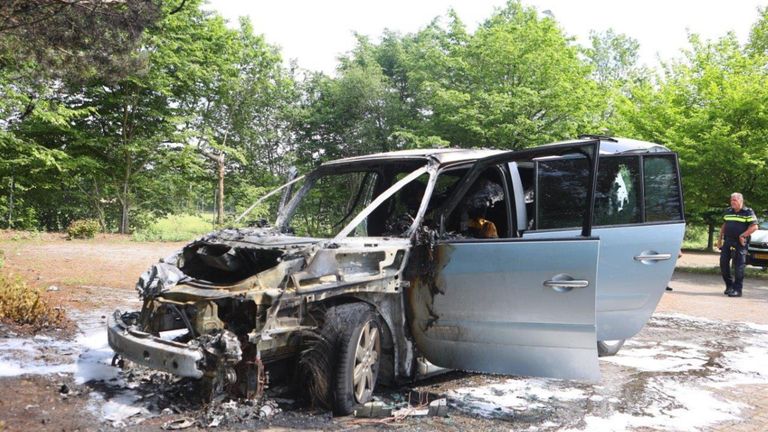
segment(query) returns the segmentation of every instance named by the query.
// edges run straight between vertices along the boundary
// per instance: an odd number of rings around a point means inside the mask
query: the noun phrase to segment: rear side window
[[[602,156],[599,161],[593,217],[593,226],[623,225],[650,222],[677,221],[683,219],[679,180],[674,155]],[[536,209],[536,224],[529,229],[552,229],[575,228],[582,226],[583,209],[587,201],[589,181],[589,166],[586,158],[539,160],[536,170],[537,183],[536,192],[532,194]]]
[[[665,155],[661,156],[643,156],[645,204],[645,220],[649,222],[682,220],[682,206],[680,200],[679,181],[675,161],[673,155]]]
[[[598,175],[596,189],[594,219],[592,224],[596,226],[607,225],[616,225],[638,223],[642,222],[642,208],[640,184],[641,180],[639,157],[635,156],[622,156],[620,157],[602,157],[599,162]]]

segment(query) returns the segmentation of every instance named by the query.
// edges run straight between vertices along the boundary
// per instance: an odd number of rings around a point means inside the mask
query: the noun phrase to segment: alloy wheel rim
[[[354,366],[353,371],[353,387],[355,398],[358,403],[362,403],[370,399],[375,385],[379,353],[379,346],[380,342],[379,331],[372,321],[369,321],[364,324],[356,345]]]

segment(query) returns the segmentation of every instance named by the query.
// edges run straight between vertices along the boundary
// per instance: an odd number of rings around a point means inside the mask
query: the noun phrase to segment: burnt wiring
[[[188,330],[192,338],[197,337],[196,333],[190,321],[185,312],[182,312],[177,306],[173,304],[167,305],[181,318]]]

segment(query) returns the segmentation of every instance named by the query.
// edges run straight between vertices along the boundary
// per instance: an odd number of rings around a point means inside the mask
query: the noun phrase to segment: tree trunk
[[[223,153],[215,159],[217,168],[218,189],[217,204],[217,214],[216,221],[217,225],[222,225],[224,222],[224,187],[225,161],[225,157]]]
[[[121,210],[120,234],[129,234],[129,221],[130,199],[129,194],[130,188],[131,164],[130,155],[126,154],[125,161],[125,169],[122,187]]]
[[[129,234],[129,215],[128,217],[129,209],[129,204],[127,198],[121,201],[122,205],[121,206],[121,213],[120,234]]]
[[[713,241],[714,237],[715,224],[712,222],[708,222],[708,230],[707,251],[711,251],[712,250],[714,245]]]
[[[120,228],[119,230],[120,234],[129,234],[129,212],[131,203],[129,194],[130,190],[130,184],[132,173],[132,163],[131,154],[128,145],[131,140],[131,127],[130,120],[131,118],[130,107],[127,103],[123,105],[123,113],[121,137],[124,156],[124,176],[122,180],[121,216]],[[134,101],[138,95],[133,94]]]
[[[14,199],[14,195],[15,183],[14,178],[12,175],[10,178],[10,192],[9,196],[8,219],[8,228],[11,229],[13,228],[13,221]]]
[[[98,219],[102,232],[107,232],[106,220],[106,216],[105,211],[101,203],[101,197],[99,188],[98,183],[94,181],[93,203],[96,211]]]

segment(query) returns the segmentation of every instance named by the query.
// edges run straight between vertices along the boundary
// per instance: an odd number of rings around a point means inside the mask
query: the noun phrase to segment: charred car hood
[[[193,288],[192,292],[198,289],[223,289],[227,291],[257,288],[280,288],[288,275],[303,267],[312,247],[325,239],[299,237],[283,234],[271,229],[259,228],[223,229],[210,233],[190,243],[179,251],[155,264],[140,277],[136,288],[142,298],[153,297],[187,285]]]
[[[209,233],[191,243],[186,248],[197,243],[213,243],[228,244],[233,246],[238,245],[247,245],[252,247],[298,249],[318,243],[324,239],[308,237],[298,237],[281,233],[273,229],[265,228],[239,228],[235,229],[225,229]]]

